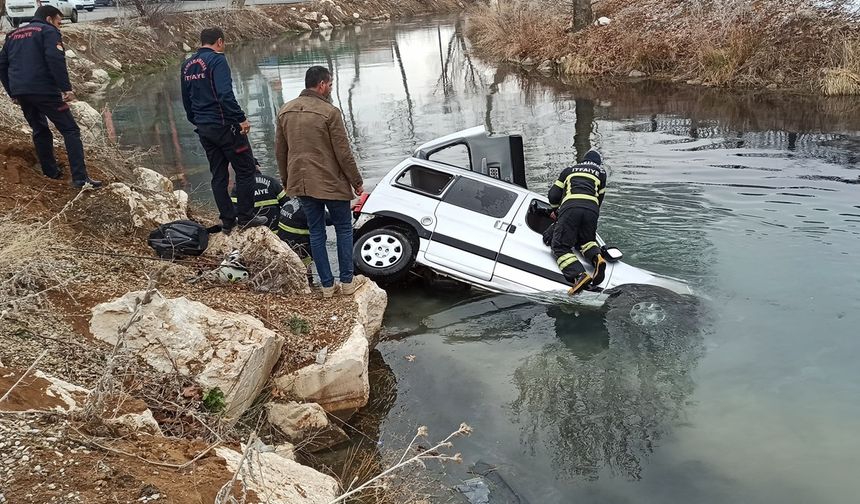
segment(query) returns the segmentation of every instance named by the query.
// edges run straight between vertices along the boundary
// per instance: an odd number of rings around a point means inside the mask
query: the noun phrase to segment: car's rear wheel
[[[95,7],[90,7],[86,8],[87,12],[93,12],[95,9]]]
[[[72,12],[70,19],[72,23],[77,23],[78,21],[78,11],[75,9],[73,9]]]
[[[21,22],[22,21],[18,18],[8,18],[10,23],[13,28],[18,28]]]
[[[357,270],[369,278],[380,283],[390,283],[404,278],[409,272],[415,261],[415,249],[410,231],[394,226],[385,226],[366,233],[358,238],[354,246],[354,260]]]

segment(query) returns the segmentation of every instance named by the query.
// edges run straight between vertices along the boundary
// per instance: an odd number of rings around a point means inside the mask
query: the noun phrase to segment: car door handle
[[[512,226],[511,223],[500,221],[502,220],[497,220],[495,223],[494,228],[499,230],[511,232],[513,232],[509,230],[513,227],[515,231],[515,226]]]

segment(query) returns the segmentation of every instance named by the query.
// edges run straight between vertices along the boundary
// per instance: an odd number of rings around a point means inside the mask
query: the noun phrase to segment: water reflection
[[[693,299],[643,290],[627,292],[610,300],[606,317],[578,317],[557,306],[546,311],[554,319],[556,332],[561,341],[546,345],[538,352],[526,358],[513,374],[513,381],[519,395],[512,405],[512,413],[521,425],[521,440],[533,455],[539,444],[546,445],[558,476],[596,480],[604,473],[636,480],[641,479],[644,462],[675,425],[684,421],[685,411],[695,386],[692,374],[703,351],[701,307]],[[640,326],[629,316],[632,308],[643,301],[660,303],[666,311],[667,319],[652,326]],[[594,330],[596,320],[606,325],[602,330]]]

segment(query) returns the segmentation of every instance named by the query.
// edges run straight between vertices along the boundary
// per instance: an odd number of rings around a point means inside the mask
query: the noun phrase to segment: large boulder
[[[158,371],[189,376],[207,392],[217,388],[224,393],[224,412],[227,418],[236,418],[246,410],[263,389],[280,354],[284,340],[252,316],[218,311],[200,303],[183,298],[167,299],[156,293],[151,302],[141,308],[139,320],[130,326],[125,335],[125,345]],[[89,329],[94,337],[110,344],[116,344],[119,327],[125,325],[145,292],[129,292],[114,301],[94,306]]]
[[[265,292],[275,292],[288,295],[293,294],[309,294],[310,290],[308,285],[305,266],[294,251],[267,227],[258,227],[245,230],[236,230],[228,235],[220,233],[211,236],[206,254],[221,260],[235,249],[240,251],[242,264],[247,267],[250,273],[250,282],[254,289]]]
[[[217,455],[225,460],[228,471],[239,474],[239,479],[243,481],[248,489],[256,493],[260,502],[271,504],[326,504],[337,498],[339,490],[338,482],[333,478],[296,462],[275,452],[259,452],[250,457],[252,470],[248,470],[247,459],[244,470],[238,470],[243,458],[241,453],[226,447],[219,447],[214,450]]]
[[[86,230],[95,235],[136,234],[146,235],[158,225],[181,219],[187,219],[187,215],[176,196],[172,193],[138,190],[121,183],[113,183],[97,191],[90,191],[82,195],[73,205],[73,211],[67,214],[70,219],[78,219]]]
[[[369,344],[363,325],[356,323],[349,337],[340,348],[328,355],[326,361],[321,364],[312,364],[289,374],[276,378],[275,382],[278,388],[288,396],[308,402],[315,402],[328,412],[341,417],[349,416],[356,410],[366,405],[369,398],[368,363],[369,355]]]
[[[354,295],[354,300],[357,306],[356,315],[356,321],[364,326],[365,333],[370,343],[370,348],[374,348],[378,340],[378,335],[382,327],[384,313],[387,306],[387,293],[374,282],[367,280],[357,289]]]
[[[135,178],[135,185],[146,190],[157,192],[173,192],[173,183],[170,179],[155,171],[144,167],[138,167],[134,169],[133,174]]]
[[[95,141],[103,137],[104,133],[104,125],[102,116],[99,112],[85,101],[77,100],[69,103],[70,109],[77,123],[81,130],[81,136],[84,142]]]
[[[271,402],[266,405],[269,423],[279,429],[290,443],[294,445],[299,445],[311,452],[331,447],[346,441],[349,439],[345,432],[338,426],[331,423],[325,411],[320,405],[313,403],[303,403],[291,402],[285,403]]]

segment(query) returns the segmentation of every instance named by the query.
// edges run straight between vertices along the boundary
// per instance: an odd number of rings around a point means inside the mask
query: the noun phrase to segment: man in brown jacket
[[[335,287],[326,247],[325,210],[329,213],[336,232],[338,260],[342,293],[349,296],[357,287],[353,281],[353,235],[350,200],[363,192],[363,181],[353,156],[340,110],[331,104],[332,75],[326,67],[315,66],[306,70],[305,87],[299,97],[285,104],[278,113],[276,137],[276,157],[286,195],[299,197],[308,220],[311,253],[321,281],[324,297],[332,297]]]

